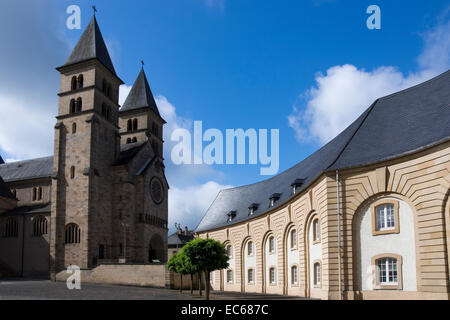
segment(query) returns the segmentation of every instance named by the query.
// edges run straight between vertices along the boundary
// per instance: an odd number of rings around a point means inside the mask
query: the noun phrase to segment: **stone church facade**
[[[211,273],[211,285],[215,290],[279,294],[326,299],[449,299],[450,211],[450,70],[443,74],[419,85],[376,100],[359,118],[329,143],[295,166],[268,180],[249,185],[221,191],[209,208],[196,230],[197,236],[219,240],[226,246],[229,259],[229,268]]]
[[[83,269],[91,269],[103,262],[116,262],[121,258],[134,263],[166,262],[167,258],[168,183],[165,177],[163,157],[163,127],[165,123],[158,110],[143,68],[139,74],[123,106],[118,106],[119,86],[123,83],[116,73],[96,20],[94,16],[64,65],[57,68],[60,74],[60,87],[58,108],[54,130],[54,156],[4,164],[0,164],[0,187],[3,191],[0,195],[0,272],[22,275],[56,275],[70,265],[76,265]]]

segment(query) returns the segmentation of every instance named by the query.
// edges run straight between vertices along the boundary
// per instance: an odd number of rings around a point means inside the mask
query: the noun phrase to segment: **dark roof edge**
[[[116,73],[112,71],[106,66],[97,58],[94,57],[94,58],[85,59],[85,60],[78,61],[68,64],[63,65],[55,68],[57,71],[62,72],[63,69],[70,68],[78,64],[85,63],[92,61],[96,61],[98,62],[107,70],[120,81],[121,84],[125,84],[125,83]]]
[[[368,166],[374,165],[386,161],[388,161],[403,157],[429,149],[435,147],[448,141],[450,141],[450,136],[439,141],[432,143],[426,146],[398,155],[378,161],[352,167],[341,168],[335,169],[331,169],[323,170],[312,179],[311,179],[310,183],[306,184],[299,193],[290,198],[283,202],[278,203],[277,205],[262,213],[261,214],[252,216],[247,219],[224,225],[215,228],[207,229],[202,229],[198,230],[198,227],[206,216],[206,214],[204,215],[197,226],[194,231],[195,233],[206,232],[211,232],[215,231],[232,226],[235,226],[244,223],[271,213],[277,210],[282,206],[303,194],[303,192],[316,182],[323,175],[332,172],[336,170],[349,170],[357,168],[362,168]],[[207,212],[214,203],[217,198],[222,191],[227,190],[234,189],[236,188],[230,188],[226,189],[220,190],[216,197],[209,207],[206,211]]]

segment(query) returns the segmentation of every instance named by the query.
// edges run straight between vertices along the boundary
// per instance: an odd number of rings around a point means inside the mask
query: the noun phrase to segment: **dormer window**
[[[292,190],[292,195],[296,194],[296,193],[303,184],[305,180],[306,179],[297,179],[291,184]]]
[[[281,195],[280,193],[274,193],[269,199],[269,207],[273,207],[275,204],[275,202],[279,200]]]
[[[230,211],[227,215],[228,219],[227,217],[227,222],[231,222],[234,218],[236,215],[236,211]]]
[[[254,203],[248,208],[249,210],[249,216],[252,216],[254,213],[258,208],[258,204]]]

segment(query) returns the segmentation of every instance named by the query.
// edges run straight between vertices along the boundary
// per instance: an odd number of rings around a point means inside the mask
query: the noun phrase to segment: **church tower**
[[[119,112],[119,123],[121,138],[121,144],[129,144],[143,142],[149,140],[154,151],[158,156],[162,157],[163,153],[163,126],[166,122],[160,114],[150,87],[143,67],[142,67],[139,74],[132,87],[129,94]]]
[[[57,122],[55,126],[54,151],[54,160],[52,180],[51,211],[51,236],[50,251],[52,276],[72,264],[84,268],[90,268],[95,265],[99,256],[107,256],[108,246],[112,240],[111,219],[111,199],[112,180],[109,168],[117,160],[120,150],[120,139],[118,123],[119,115],[119,86],[123,83],[116,73],[98,25],[94,15],[65,64],[57,69],[60,73],[60,87]]]

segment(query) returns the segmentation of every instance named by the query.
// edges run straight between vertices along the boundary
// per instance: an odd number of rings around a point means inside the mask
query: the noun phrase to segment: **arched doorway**
[[[151,239],[151,240],[148,247],[148,258],[150,263],[159,261],[160,262],[165,262],[164,247],[164,243],[162,239],[159,235],[154,235]]]

